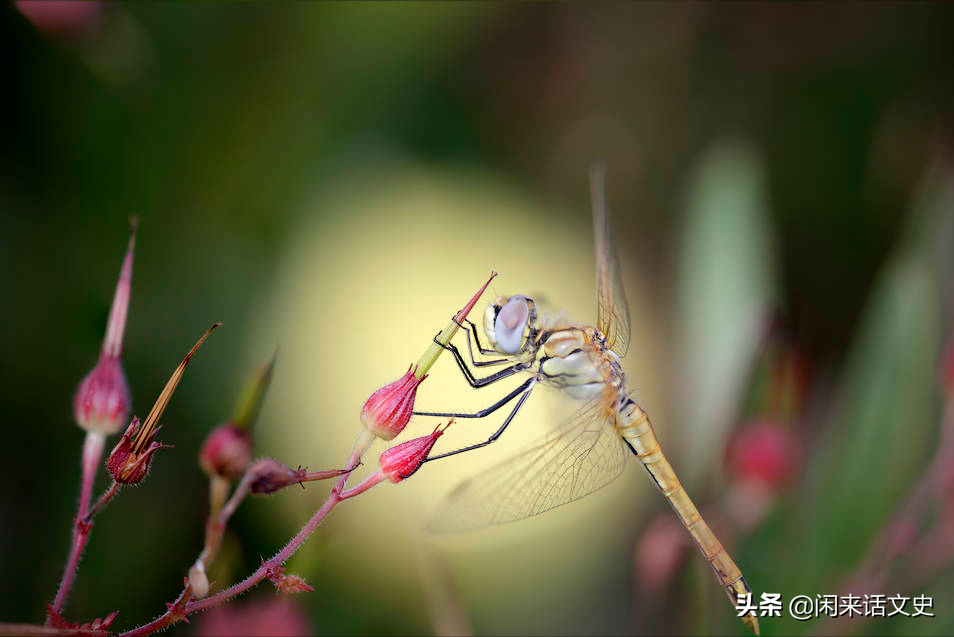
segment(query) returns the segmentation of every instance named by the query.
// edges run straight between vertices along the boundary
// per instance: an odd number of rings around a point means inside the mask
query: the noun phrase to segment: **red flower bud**
[[[727,458],[729,471],[738,479],[761,482],[772,490],[779,490],[789,485],[797,476],[801,460],[801,446],[790,429],[773,420],[765,420],[748,426],[738,433],[730,443]]]
[[[270,458],[265,458],[256,461],[252,466],[249,471],[253,477],[250,486],[250,491],[254,494],[269,494],[294,484],[302,482],[306,477],[306,471],[300,468],[296,470]]]
[[[412,365],[403,377],[375,391],[368,399],[362,409],[360,416],[361,422],[375,435],[385,440],[391,440],[401,433],[408,423],[412,414],[417,388],[426,377],[417,378],[414,373],[415,369]]]
[[[88,431],[110,435],[116,433],[128,419],[131,406],[130,391],[119,358],[121,352],[130,296],[136,225],[135,219],[110,311],[99,361],[81,383],[74,398],[74,416],[78,424]]]
[[[250,432],[231,423],[223,423],[217,427],[208,435],[201,448],[199,456],[199,463],[202,468],[210,477],[215,475],[228,479],[235,479],[241,476],[245,471],[252,459],[252,438]]]
[[[447,428],[442,429],[438,426],[432,433],[395,446],[384,451],[379,458],[380,470],[386,478],[395,483],[400,482],[409,477],[418,470],[427,457],[437,440]]]
[[[130,391],[119,358],[103,354],[93,369],[82,381],[74,397],[74,416],[78,424],[88,431],[110,435],[116,433],[128,419],[131,406]]]

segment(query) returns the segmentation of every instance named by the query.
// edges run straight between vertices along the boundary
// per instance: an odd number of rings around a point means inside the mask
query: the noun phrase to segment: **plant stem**
[[[210,477],[209,492],[210,509],[205,528],[205,542],[202,550],[189,572],[189,580],[197,597],[204,597],[208,592],[208,582],[205,576],[206,570],[218,551],[227,522],[231,515],[248,492],[251,478],[250,474],[246,473],[233,494],[231,499],[226,503],[231,485],[228,479],[215,475]]]
[[[90,523],[86,520],[97,470],[101,460],[104,448],[105,438],[103,434],[95,432],[88,432],[84,442],[81,463],[81,487],[78,511],[74,519],[71,548],[64,571],[52,607],[53,611],[58,613],[62,611],[73,584],[81,555],[87,541],[91,528]],[[45,623],[47,627],[51,625],[52,617],[48,615]]]
[[[120,483],[114,480],[112,484],[107,491],[103,493],[93,506],[89,510],[83,519],[83,523],[89,525],[94,517],[118,492],[121,487]]]
[[[80,634],[83,637],[110,637],[111,633],[107,630],[60,628],[21,623],[4,623],[0,622],[0,636],[7,637],[75,637]]]
[[[295,553],[333,509],[342,501],[367,490],[367,488],[342,493],[351,471],[360,464],[361,459],[376,438],[369,430],[363,428],[353,446],[347,467],[347,472],[342,475],[332,489],[327,499],[296,535],[277,553],[244,580],[212,596],[200,600],[186,601],[191,595],[191,586],[187,585],[176,601],[168,605],[169,610],[157,619],[121,634],[120,637],[144,637],[169,626],[191,614],[208,609],[243,593],[277,573],[279,568]],[[224,514],[231,515],[249,489],[250,482],[243,478],[242,482],[221,512],[220,521]]]

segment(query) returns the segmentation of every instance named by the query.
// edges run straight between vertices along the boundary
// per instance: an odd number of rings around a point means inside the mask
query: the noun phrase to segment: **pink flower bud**
[[[801,446],[790,429],[773,420],[764,420],[748,426],[741,430],[730,443],[727,456],[728,469],[737,479],[759,481],[774,491],[780,490],[790,485],[797,476],[801,462]]]
[[[208,435],[201,448],[199,456],[199,463],[203,470],[210,476],[219,476],[230,480],[240,477],[245,471],[252,459],[252,438],[250,432],[231,423],[223,423],[217,427]]]
[[[78,424],[88,431],[110,435],[118,432],[128,418],[131,407],[130,391],[119,359],[129,306],[136,225],[135,219],[110,311],[99,361],[81,383],[74,397],[74,416]]]
[[[301,483],[306,477],[306,471],[300,468],[296,470],[270,458],[265,458],[256,461],[248,471],[253,475],[249,490],[254,494],[269,494],[294,484]]]
[[[81,383],[74,397],[74,416],[78,424],[86,430],[109,435],[117,433],[128,418],[131,407],[130,391],[119,358],[103,354],[97,364]]]
[[[408,423],[412,414],[417,388],[426,376],[417,379],[414,373],[415,369],[412,365],[403,377],[375,391],[368,399],[362,409],[360,416],[361,421],[370,431],[383,440],[391,440],[401,433]]]
[[[409,477],[418,470],[427,457],[437,440],[447,428],[441,429],[437,427],[432,433],[395,446],[384,451],[379,458],[380,470],[387,479],[394,483],[400,482]]]

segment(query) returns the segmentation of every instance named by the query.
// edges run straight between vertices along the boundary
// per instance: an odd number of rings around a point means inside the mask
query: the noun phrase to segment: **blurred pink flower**
[[[738,480],[760,482],[773,491],[779,491],[790,485],[797,478],[801,464],[801,446],[790,428],[770,417],[744,426],[730,440],[727,450],[726,462],[729,473]]]
[[[46,33],[73,35],[83,34],[97,27],[104,12],[103,4],[95,0],[82,1],[68,0],[18,0],[15,4],[18,10],[39,30]]]
[[[196,635],[203,637],[230,637],[234,636],[253,637],[265,636],[278,637],[303,637],[315,634],[311,620],[299,604],[289,597],[269,595],[243,602],[235,602],[217,607],[200,616],[196,623]]]
[[[679,522],[671,512],[667,511],[658,515],[647,525],[638,542],[634,557],[634,568],[637,581],[651,594],[658,594],[664,591],[674,578],[687,554],[689,547],[684,530]]]

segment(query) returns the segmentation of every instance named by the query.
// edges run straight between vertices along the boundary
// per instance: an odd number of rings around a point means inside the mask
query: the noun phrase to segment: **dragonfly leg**
[[[457,320],[455,315],[452,319],[459,327],[467,332],[473,339],[480,353],[486,355],[499,355],[499,352],[491,348],[484,348],[481,343],[478,336],[478,329],[474,323],[468,319],[463,319],[463,321],[469,324],[470,328],[463,325],[462,322]],[[468,337],[468,346],[470,346],[469,339]]]
[[[532,390],[535,383],[535,379],[530,379],[529,386],[525,388],[521,387],[523,392],[520,398],[500,427],[485,441],[471,445],[462,448],[426,458],[424,462],[435,460],[452,456],[484,447],[489,445],[498,439],[506,429],[528,398]]]
[[[529,390],[535,382],[535,378],[530,378],[501,399],[492,405],[486,408],[474,413],[438,412],[422,412],[414,411],[412,415],[427,416],[465,418],[482,418],[496,411],[511,401],[522,392]]]
[[[445,349],[452,353],[459,368],[467,381],[472,387],[477,388],[483,387],[508,377],[524,369],[525,365],[522,363],[518,363],[497,372],[486,377],[480,378],[476,377],[472,371],[468,368],[458,348],[454,344],[440,342],[435,335],[433,341]]]

